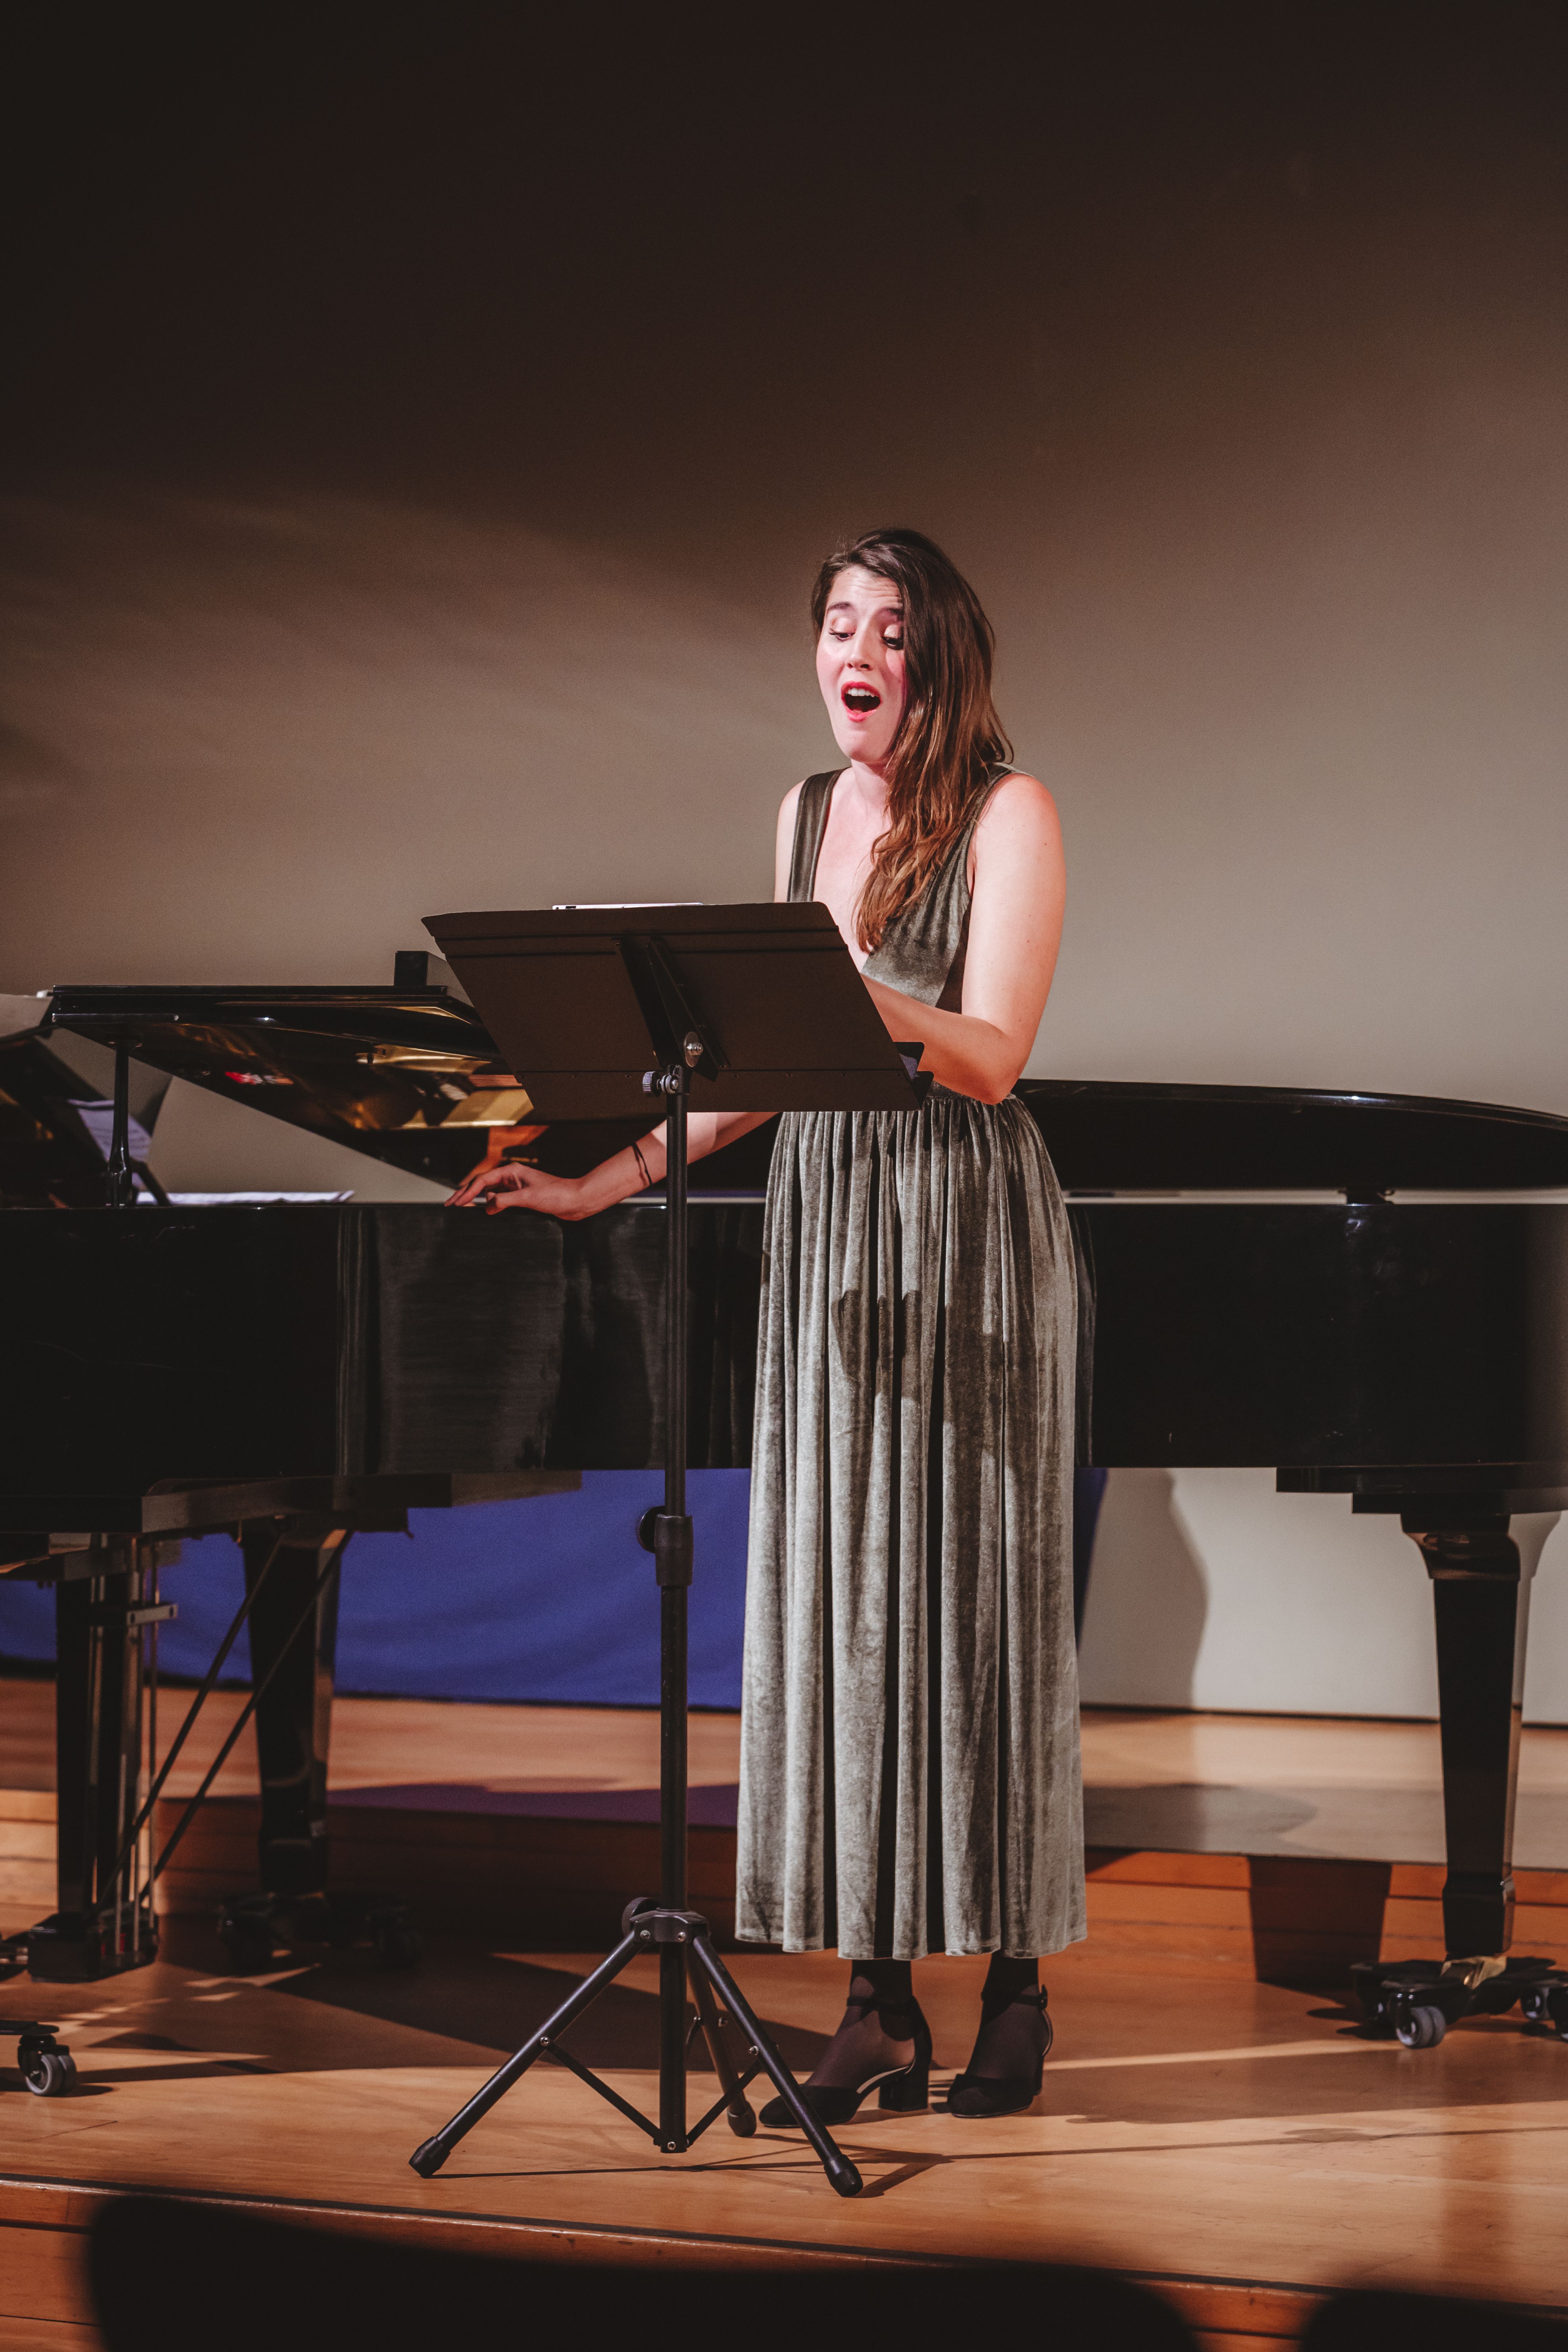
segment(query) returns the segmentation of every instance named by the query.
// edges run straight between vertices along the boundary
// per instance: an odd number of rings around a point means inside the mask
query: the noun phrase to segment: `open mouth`
[[[879,707],[881,698],[873,688],[860,685],[847,685],[842,690],[842,701],[847,709],[858,715],[868,715]]]

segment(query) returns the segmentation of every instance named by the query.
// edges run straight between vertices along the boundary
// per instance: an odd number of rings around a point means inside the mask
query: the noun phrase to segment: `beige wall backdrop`
[[[752,499],[777,505],[722,534],[712,513],[574,536],[462,501],[95,477],[15,491],[4,509],[5,745],[0,987],[121,978],[374,978],[431,910],[574,898],[764,895],[779,793],[835,752],[815,690],[803,611],[814,557],[843,529],[889,515],[932,530],[977,581],[999,629],[1001,701],[1020,752],[1059,795],[1070,856],[1071,907],[1060,974],[1031,1067],[1082,1075],[1402,1088],[1568,1108],[1568,1054],[1559,1016],[1568,970],[1568,178],[1558,157],[1498,158],[1502,190],[1482,218],[1429,206],[1361,218],[1321,165],[1321,193],[1294,197],[1283,178],[1263,218],[1218,215],[1159,254],[1133,253],[1101,319],[1059,318],[1019,253],[985,254],[1031,353],[975,352],[967,381],[900,379],[899,446],[848,402],[863,458],[852,493],[814,417],[794,439],[760,438]]]
[[[1554,11],[1487,11],[1450,40],[1426,10],[1110,10],[1091,36],[1047,13],[1027,35],[925,33],[883,74],[879,139],[814,54],[700,64],[662,113],[639,98],[637,56],[588,114],[567,53],[455,33],[426,54],[325,58],[313,91],[277,60],[144,198],[59,249],[11,431],[0,566],[0,991],[87,980],[374,981],[434,910],[566,898],[765,896],[777,797],[834,751],[814,687],[804,607],[814,562],[841,531],[888,520],[930,530],[976,581],[999,631],[999,697],[1020,753],[1059,797],[1071,866],[1068,935],[1034,1072],[1398,1089],[1568,1109],[1568,145]],[[1215,1689],[1223,1704],[1332,1704],[1331,1653],[1303,1664],[1299,1539],[1271,1497],[1206,1541],[1276,1597]],[[159,1147],[165,1174],[185,1183],[390,1181],[177,1089]],[[1085,1675],[1092,1695],[1163,1698],[1111,1628],[1168,1589],[1147,1494],[1112,1495]],[[1294,1516],[1343,1568],[1349,1520],[1327,1503]],[[1363,1676],[1344,1703],[1407,1712],[1413,1683]]]

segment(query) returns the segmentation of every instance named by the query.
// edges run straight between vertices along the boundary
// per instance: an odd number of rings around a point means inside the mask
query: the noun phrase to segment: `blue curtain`
[[[337,1686],[343,1691],[460,1699],[568,1701],[652,1705],[658,1701],[658,1599],[651,1559],[635,1542],[637,1517],[663,1496],[658,1474],[586,1473],[580,1493],[410,1515],[410,1536],[356,1535],[345,1552],[340,1614]],[[690,1605],[690,1696],[695,1706],[739,1706],[749,1473],[701,1470],[689,1475],[689,1505],[696,1523],[697,1570]],[[163,1571],[163,1591],[180,1613],[159,1637],[163,1669],[200,1677],[244,1593],[239,1549],[226,1536],[186,1542],[180,1565]],[[53,1592],[13,1578],[0,1580],[0,1654],[45,1660],[54,1655]],[[249,1678],[249,1657],[243,1634],[225,1669],[238,1681]]]
[[[658,1602],[650,1558],[635,1542],[637,1517],[663,1494],[656,1473],[585,1473],[581,1491],[528,1501],[410,1513],[410,1536],[356,1535],[344,1556],[340,1618],[337,1687],[345,1692],[461,1699],[657,1705],[658,1696]],[[740,1706],[749,1473],[696,1470],[688,1480],[696,1528],[697,1569],[690,1601],[690,1696],[697,1706]],[[226,1536],[186,1542],[180,1565],[164,1571],[163,1591],[180,1614],[160,1635],[160,1662],[165,1672],[203,1676],[244,1591],[239,1551]],[[0,1655],[41,1661],[54,1656],[53,1591],[15,1578],[0,1579]],[[1104,1473],[1079,1473],[1075,1579],[1080,1612]],[[236,1680],[248,1680],[250,1660],[243,1633],[225,1670]]]

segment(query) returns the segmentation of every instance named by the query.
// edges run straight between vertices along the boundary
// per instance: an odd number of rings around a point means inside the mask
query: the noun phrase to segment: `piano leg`
[[[1449,1498],[1403,1512],[1402,1526],[1418,1546],[1432,1581],[1436,1627],[1447,1869],[1443,1895],[1444,1960],[1361,1964],[1352,1971],[1356,1994],[1370,2025],[1415,2048],[1434,2046],[1456,2021],[1474,2013],[1501,2015],[1518,2002],[1528,2023],[1568,2037],[1568,1977],[1547,1958],[1510,1956],[1515,1900],[1511,1866],[1530,1584],[1506,1517],[1465,1516],[1463,1503]]]
[[[149,1891],[142,1886],[143,1840],[130,1847],[142,1788],[142,1632],[156,1546],[129,1538],[110,1540],[81,1559],[99,1572],[64,1574],[56,1587],[58,1801],[56,1915],[27,1932],[27,1965],[33,1977],[54,1981],[88,1981],[143,1964],[156,1957],[157,1936]]]
[[[1511,1943],[1514,1895],[1511,1863],[1530,1587],[1506,1518],[1436,1527],[1425,1512],[1401,1520],[1421,1550],[1432,1584],[1436,1624],[1447,1868],[1443,1897],[1445,1945],[1450,1958],[1500,1956]]]
[[[289,1898],[325,1892],[328,1876],[327,1787],[340,1583],[337,1569],[350,1537],[347,1531],[301,1520],[285,1528],[283,1547],[263,1582],[260,1578],[279,1536],[277,1521],[247,1524],[242,1538],[247,1588],[252,1598],[249,1631],[254,1684],[258,1688],[271,1675],[268,1686],[258,1701],[255,1717],[261,1796],[261,1822],[258,1843],[261,1885],[268,1893]]]
[[[237,1969],[252,1973],[270,1967],[279,1943],[296,1950],[369,1942],[389,1967],[407,1967],[419,1956],[404,1902],[392,1894],[336,1894],[329,1889],[328,1775],[342,1558],[353,1531],[302,1517],[246,1523],[241,1537],[247,1593],[261,1807],[258,1839],[259,1888],[228,1898],[220,1909],[219,1933]]]

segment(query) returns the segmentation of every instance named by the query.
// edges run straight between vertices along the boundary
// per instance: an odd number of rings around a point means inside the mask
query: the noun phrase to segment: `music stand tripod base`
[[[550,2058],[575,2074],[650,2137],[664,2155],[684,2154],[722,2114],[737,2137],[752,2137],[757,2122],[744,2092],[759,2072],[765,2072],[821,2161],[832,2188],[842,2197],[856,2196],[863,2187],[861,2173],[838,2148],[806,2101],[712,1946],[709,1922],[698,1913],[664,1907],[646,1897],[628,1905],[623,1940],[525,2044],[441,2130],[421,2144],[409,2161],[423,2179],[435,2177],[461,2139],[541,2057]],[[689,1979],[700,2029],[720,2084],[720,2096],[694,2125],[655,2125],[562,2046],[561,2037],[633,1959],[656,1949]],[[738,2070],[723,2040],[724,2016],[715,2004],[716,1992],[746,2038],[743,2070]]]

